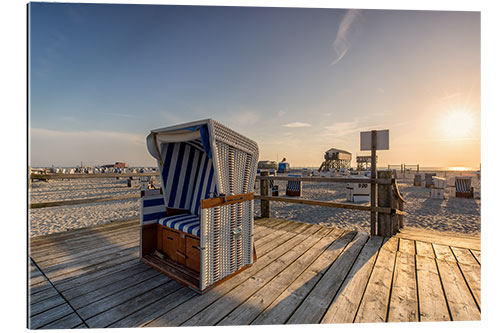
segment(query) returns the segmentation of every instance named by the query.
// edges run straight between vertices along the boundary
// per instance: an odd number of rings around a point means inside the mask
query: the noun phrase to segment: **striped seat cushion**
[[[194,236],[200,237],[200,224],[198,215],[184,214],[179,214],[181,215],[170,216],[163,218],[159,219],[158,223],[164,226],[177,230],[190,234]]]

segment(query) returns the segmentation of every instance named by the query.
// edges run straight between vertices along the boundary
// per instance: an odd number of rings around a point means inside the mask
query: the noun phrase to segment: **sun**
[[[476,119],[474,115],[471,111],[465,110],[454,110],[447,113],[443,116],[442,120],[439,125],[440,129],[445,137],[449,139],[459,139],[470,138],[472,134],[474,128],[476,124]]]

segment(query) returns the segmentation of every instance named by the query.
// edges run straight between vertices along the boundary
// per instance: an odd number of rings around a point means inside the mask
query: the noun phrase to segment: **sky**
[[[151,129],[207,118],[212,118],[258,142],[261,160],[280,160],[284,157],[294,166],[320,166],[325,150],[332,148],[348,150],[355,156],[370,154],[360,150],[360,132],[375,129],[390,129],[390,150],[378,151],[379,165],[398,164],[418,164],[422,166],[479,168],[481,158],[480,113],[480,57],[480,12],[376,10],[316,8],[214,7],[156,5],[129,5],[29,3],[29,164],[33,166],[52,166],[100,165],[122,160],[132,166],[152,166],[156,163],[146,150],[146,137]]]

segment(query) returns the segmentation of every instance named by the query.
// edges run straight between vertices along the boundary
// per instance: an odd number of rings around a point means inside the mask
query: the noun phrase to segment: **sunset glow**
[[[442,121],[442,128],[445,138],[452,140],[457,140],[470,138],[476,125],[476,120],[475,116],[471,111],[465,110],[454,110],[444,115]]]

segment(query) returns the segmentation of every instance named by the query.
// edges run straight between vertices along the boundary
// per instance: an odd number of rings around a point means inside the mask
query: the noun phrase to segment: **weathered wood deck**
[[[481,320],[480,282],[481,251],[479,239],[468,237],[450,237],[445,234],[406,228],[394,238],[370,237],[366,234],[277,219],[256,220],[254,234],[258,259],[251,267],[202,295],[198,294],[154,270],[138,260],[139,221],[118,222],[30,239],[29,278],[29,328],[59,328],[220,325],[334,323],[402,321]]]

